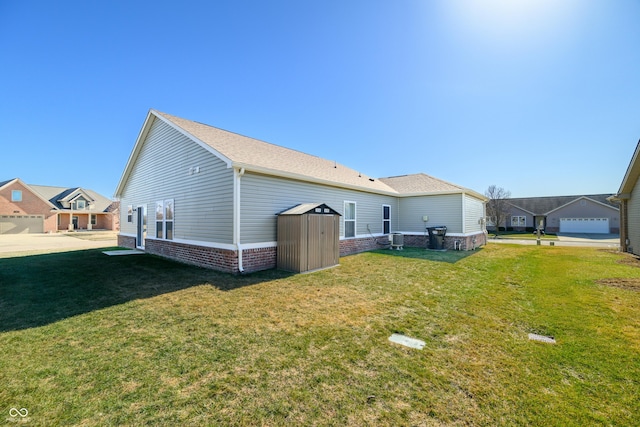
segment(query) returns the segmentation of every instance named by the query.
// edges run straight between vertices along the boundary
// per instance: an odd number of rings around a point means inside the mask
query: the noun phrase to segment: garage
[[[609,224],[609,218],[560,218],[560,233],[583,233],[606,234],[610,233]]]
[[[11,234],[34,233],[44,233],[44,216],[40,215],[0,215],[0,234]]]

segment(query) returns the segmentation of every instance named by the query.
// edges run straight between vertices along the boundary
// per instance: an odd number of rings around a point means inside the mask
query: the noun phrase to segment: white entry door
[[[609,218],[560,218],[560,232],[565,233],[583,233],[606,234],[610,232],[609,227]]]

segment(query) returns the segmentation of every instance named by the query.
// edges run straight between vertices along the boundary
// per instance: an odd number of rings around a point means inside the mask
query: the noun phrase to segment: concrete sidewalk
[[[575,233],[564,233],[557,235],[557,240],[553,240],[541,239],[541,246],[551,246],[552,242],[554,246],[601,247],[601,248],[618,249],[620,245],[619,239],[619,235],[615,234],[597,234]],[[512,239],[508,238],[502,239],[497,239],[489,238],[488,243],[514,244],[531,245],[537,245],[537,239]]]
[[[38,254],[52,252],[59,252],[88,249],[111,247],[117,246],[117,234],[114,232],[105,232],[98,231],[94,232],[61,233],[47,234],[8,234],[0,235],[0,256],[11,253],[12,254],[21,255]]]

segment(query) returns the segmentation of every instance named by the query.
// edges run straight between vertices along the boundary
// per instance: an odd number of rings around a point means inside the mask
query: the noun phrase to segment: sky
[[[339,162],[365,174],[378,178],[422,172],[484,194],[491,184],[508,190],[513,197],[596,194],[617,192],[640,135],[640,0],[300,0],[132,1],[60,1],[0,0],[0,182],[17,177],[29,184],[88,188],[112,198],[149,108],[154,109]]]

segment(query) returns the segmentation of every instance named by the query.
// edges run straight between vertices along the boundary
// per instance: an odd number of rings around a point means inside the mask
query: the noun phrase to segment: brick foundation
[[[227,273],[238,274],[238,258],[236,250],[229,250],[175,242],[176,241],[147,239],[145,243],[145,252],[182,262]],[[244,249],[242,258],[244,273],[250,273],[258,271],[276,268],[277,264],[277,247],[267,247],[266,248]],[[374,238],[361,238],[341,240],[339,244],[340,250],[340,256],[344,256],[377,249],[388,248],[388,240],[386,236]],[[453,250],[457,240],[461,250],[470,250],[486,244],[487,240],[486,232],[474,235],[461,237],[453,236],[445,236],[444,243],[446,249]],[[424,235],[416,235],[404,234],[404,247],[426,247]],[[118,246],[130,248],[136,248],[136,237],[118,235]]]
[[[487,244],[487,233],[481,232],[473,235],[461,236],[449,236],[445,235],[443,242],[444,249],[449,250],[471,250]],[[404,234],[404,247],[415,247],[428,248],[429,236],[422,234]]]
[[[118,246],[133,249],[137,248],[136,247],[136,238],[131,236],[124,236],[119,234],[117,237]]]

